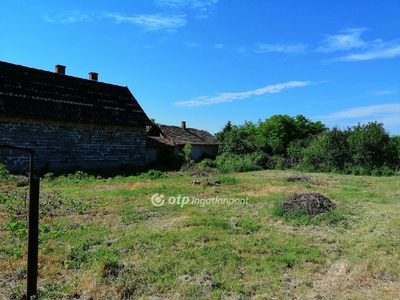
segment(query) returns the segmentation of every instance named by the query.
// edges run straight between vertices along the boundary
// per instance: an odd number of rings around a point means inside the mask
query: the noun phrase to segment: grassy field
[[[39,299],[320,299],[400,299],[400,177],[371,177],[324,174],[305,174],[315,180],[316,184],[285,181],[294,172],[278,171],[262,171],[236,174],[198,173],[199,177],[193,177],[193,172],[162,173],[151,171],[140,176],[104,178],[96,178],[80,173],[66,177],[48,178],[41,180],[39,272]],[[27,186],[20,180],[9,179],[1,183],[0,206],[0,299],[20,299],[24,295],[26,282]],[[295,192],[319,192],[339,205],[337,210],[314,218],[282,215],[280,205],[283,198]],[[159,206],[152,205],[152,198]],[[201,184],[192,184],[195,179]]]

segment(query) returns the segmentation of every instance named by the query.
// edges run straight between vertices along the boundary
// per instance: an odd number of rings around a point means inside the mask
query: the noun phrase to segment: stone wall
[[[75,169],[80,170],[110,168],[125,165],[144,165],[146,157],[146,135],[145,128],[127,128],[89,125],[55,124],[45,122],[17,121],[1,120],[0,125],[0,143],[18,147],[27,148],[35,150],[35,169],[43,172]],[[20,151],[0,148],[0,163],[4,163],[11,172],[25,172],[28,168],[29,154]]]

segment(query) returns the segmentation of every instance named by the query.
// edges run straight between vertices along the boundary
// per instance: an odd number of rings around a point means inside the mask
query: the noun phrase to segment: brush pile
[[[283,210],[285,214],[288,213],[302,212],[308,214],[306,215],[315,216],[321,214],[333,209],[336,209],[336,204],[334,203],[328,198],[316,192],[311,193],[295,193],[283,199]]]
[[[300,174],[295,174],[286,178],[285,181],[290,182],[302,182],[311,184],[316,185],[320,185],[320,183],[319,181],[312,178],[308,176]]]

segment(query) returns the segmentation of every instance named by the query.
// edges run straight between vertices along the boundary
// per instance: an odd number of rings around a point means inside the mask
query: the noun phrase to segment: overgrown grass
[[[398,263],[400,250],[400,219],[398,178],[324,174],[308,174],[324,184],[319,185],[284,181],[291,173],[283,171],[264,171],[225,174],[209,173],[205,178],[197,177],[201,184],[192,185],[193,173],[149,171],[135,176],[101,178],[81,172],[66,176],[46,175],[41,184],[40,214],[39,287],[38,299],[146,299],[155,296],[165,299],[364,299],[395,299],[400,293],[400,268]],[[9,181],[1,185],[0,204],[0,270],[0,298],[21,299],[25,290],[27,219],[27,188],[18,186]],[[300,212],[284,215],[282,208],[282,199],[293,192],[317,192],[327,196],[338,205],[337,209],[316,217],[309,217]],[[248,198],[248,204],[225,205],[211,202],[202,206],[188,203],[184,205],[170,204],[167,200],[160,207],[152,206],[151,197],[155,194],[167,197],[228,198]]]

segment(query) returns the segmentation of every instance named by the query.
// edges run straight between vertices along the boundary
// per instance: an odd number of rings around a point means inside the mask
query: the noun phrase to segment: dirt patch
[[[301,211],[311,216],[315,216],[319,214],[325,213],[330,210],[336,209],[336,204],[334,203],[328,198],[318,193],[315,192],[311,193],[295,193],[283,199],[283,207],[284,213],[292,213],[297,211]]]

